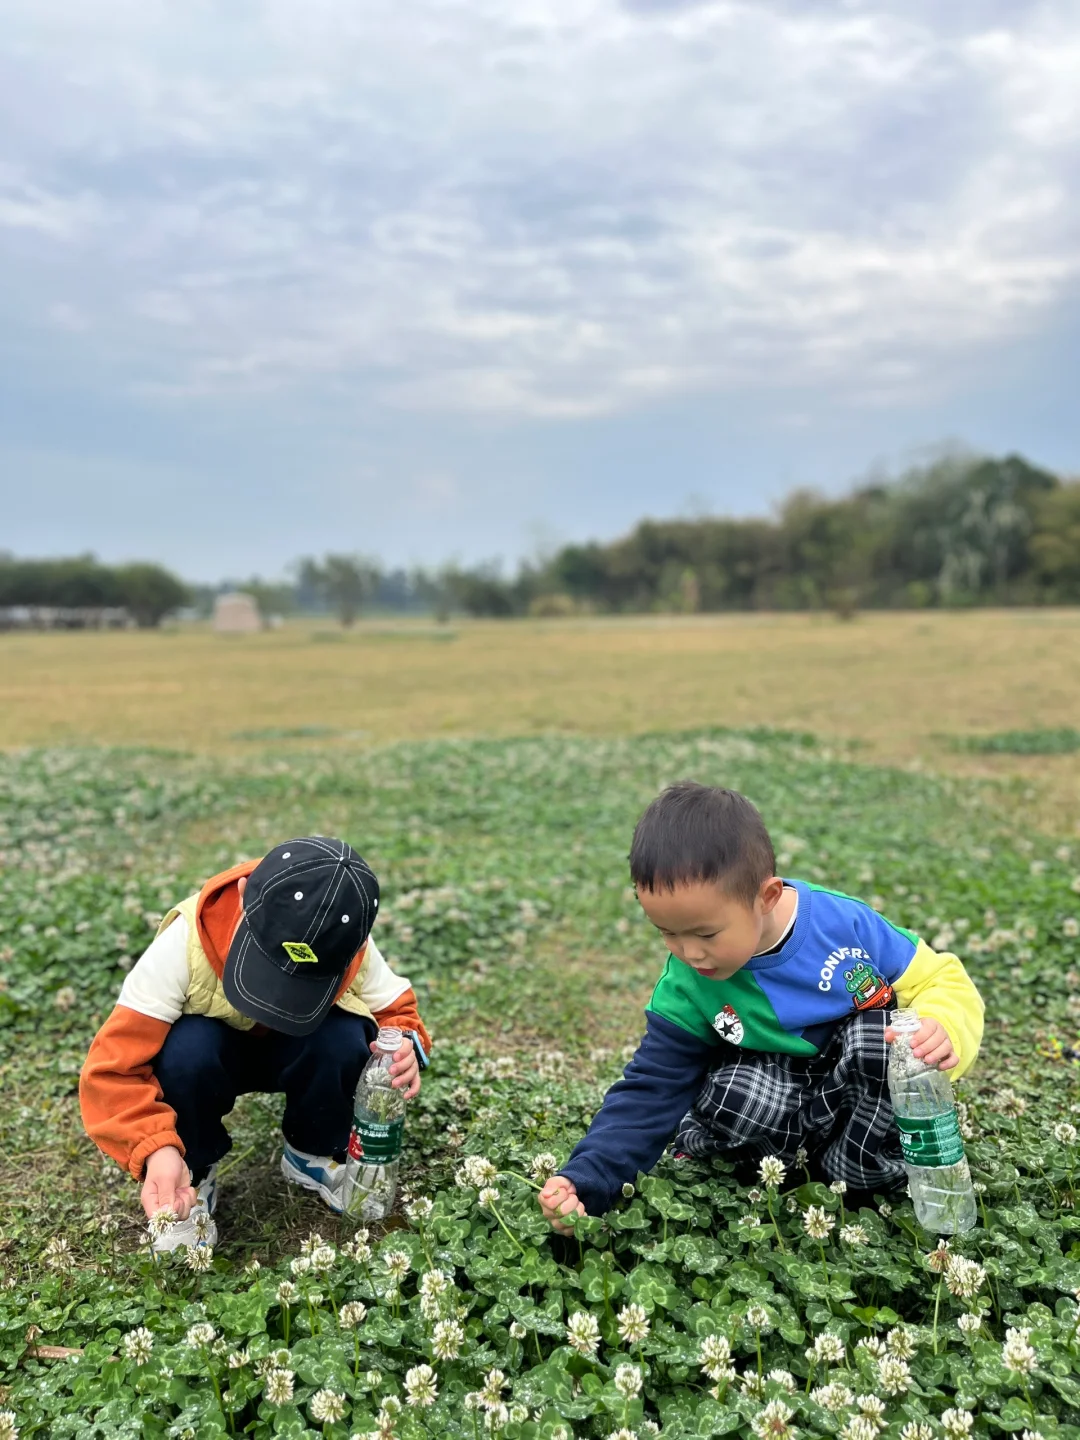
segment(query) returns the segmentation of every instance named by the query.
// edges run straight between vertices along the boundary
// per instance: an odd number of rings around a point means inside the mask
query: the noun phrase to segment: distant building
[[[213,622],[213,629],[219,633],[255,633],[263,628],[260,613],[253,597],[243,592],[232,592],[218,596],[215,602]]]
[[[0,630],[128,629],[134,626],[135,622],[126,607],[18,605],[0,607]]]

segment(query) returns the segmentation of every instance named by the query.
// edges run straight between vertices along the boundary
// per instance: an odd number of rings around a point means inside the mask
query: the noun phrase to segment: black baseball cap
[[[364,860],[343,840],[315,836],[286,841],[268,853],[249,876],[243,899],[243,915],[228,952],[222,978],[226,998],[243,1014],[287,1035],[304,1036],[316,1029],[333,1003],[347,968],[368,938],[376,918],[379,901],[379,881]]]

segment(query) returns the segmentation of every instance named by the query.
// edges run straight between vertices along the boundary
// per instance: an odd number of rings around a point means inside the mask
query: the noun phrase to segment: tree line
[[[299,560],[289,580],[230,582],[252,594],[264,615],[333,612],[348,626],[365,610],[491,616],[831,609],[843,616],[862,608],[1079,603],[1080,599],[1080,481],[1066,481],[1016,455],[996,458],[951,455],[892,479],[861,483],[839,499],[801,490],[789,496],[772,518],[645,520],[616,541],[566,545],[545,559],[528,561],[508,575],[499,563],[387,570],[369,556],[339,553]],[[187,586],[156,565],[106,567],[93,560],[23,561],[0,557],[0,604],[125,605],[140,624],[153,624],[184,603],[208,614],[221,587]]]

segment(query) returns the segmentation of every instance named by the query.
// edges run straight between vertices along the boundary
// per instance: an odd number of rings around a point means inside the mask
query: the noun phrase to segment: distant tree
[[[265,581],[256,576],[235,587],[252,596],[264,623],[274,616],[282,616],[290,614],[296,606],[296,591],[293,585],[283,581]]]
[[[353,624],[364,605],[375,592],[381,571],[375,561],[357,554],[326,554],[321,563],[309,558],[301,562],[299,572],[300,587],[319,595],[327,605],[337,613],[343,626],[347,628]]]
[[[1050,600],[1080,602],[1080,479],[1042,495],[1035,514],[1035,530],[1029,543],[1036,575]]]
[[[118,567],[115,571],[116,584],[121,603],[127,608],[140,628],[154,628],[168,615],[187,603],[189,596],[187,588],[179,579],[161,566],[147,563],[134,563]]]

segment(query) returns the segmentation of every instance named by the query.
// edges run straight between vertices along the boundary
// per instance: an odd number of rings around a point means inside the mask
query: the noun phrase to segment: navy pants
[[[195,1184],[229,1151],[232,1141],[222,1122],[240,1095],[254,1092],[285,1093],[282,1131],[289,1145],[313,1155],[331,1155],[345,1151],[351,1126],[353,1093],[377,1031],[374,1022],[334,1007],[311,1035],[300,1038],[273,1032],[257,1034],[233,1028],[220,1019],[185,1014],[174,1023],[152,1067],[166,1103],[176,1112],[178,1131]]]

